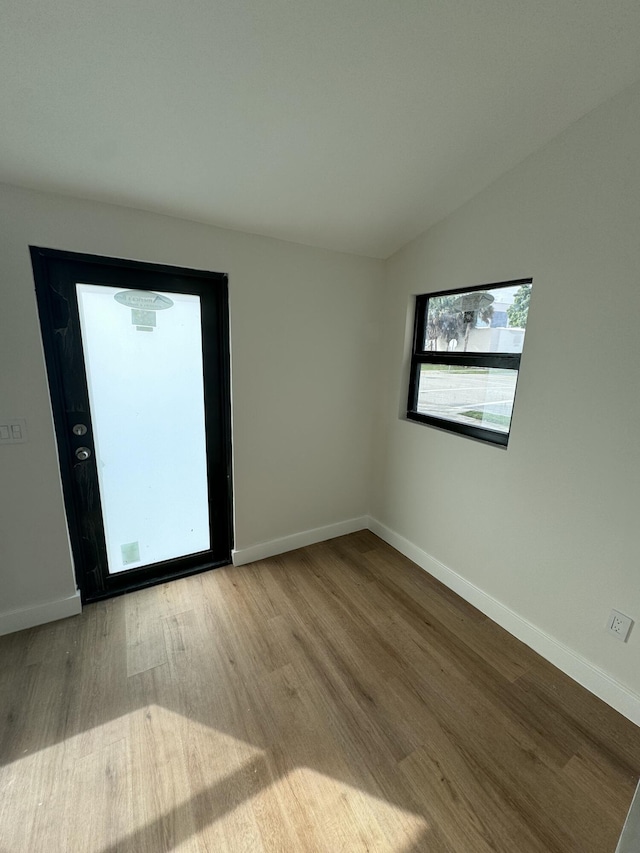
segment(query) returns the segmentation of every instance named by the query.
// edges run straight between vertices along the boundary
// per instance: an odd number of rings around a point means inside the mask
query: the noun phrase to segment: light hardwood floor
[[[447,853],[613,853],[640,771],[640,731],[370,533],[362,532],[244,567],[222,569],[86,607],[83,615],[0,639],[0,853],[160,853],[164,851],[294,851],[375,851]]]

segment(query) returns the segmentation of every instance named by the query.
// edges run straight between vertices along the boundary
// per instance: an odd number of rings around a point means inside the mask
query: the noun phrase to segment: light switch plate
[[[0,445],[23,443],[27,441],[26,419],[22,418],[0,418]]]

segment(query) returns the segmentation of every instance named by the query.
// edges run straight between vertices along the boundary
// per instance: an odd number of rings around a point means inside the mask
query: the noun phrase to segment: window
[[[532,279],[513,281],[417,296],[407,415],[409,419],[505,446],[508,442],[521,355],[525,334]]]

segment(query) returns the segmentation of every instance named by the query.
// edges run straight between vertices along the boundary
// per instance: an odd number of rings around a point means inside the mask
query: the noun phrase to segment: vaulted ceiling
[[[613,94],[640,78],[640,2],[634,0],[358,0],[47,0],[1,0],[0,7],[0,181],[161,212],[231,228],[376,257],[386,257]]]

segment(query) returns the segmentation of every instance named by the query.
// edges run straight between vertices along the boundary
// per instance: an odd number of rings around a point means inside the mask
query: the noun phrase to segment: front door
[[[78,584],[84,601],[91,601],[230,562],[232,543],[229,360],[227,279],[225,275],[34,248],[31,251],[58,445],[66,509]]]

